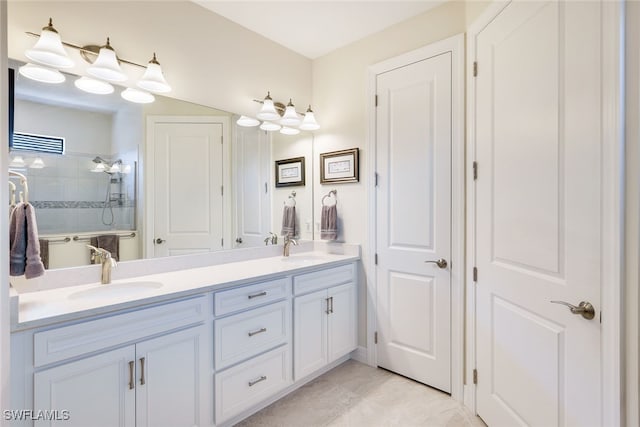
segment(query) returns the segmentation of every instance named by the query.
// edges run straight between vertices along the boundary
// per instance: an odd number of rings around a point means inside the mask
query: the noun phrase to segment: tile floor
[[[259,426],[264,427],[313,427],[317,426],[348,427],[406,426],[479,427],[486,427],[481,419],[473,415],[467,409],[444,393],[403,377],[350,360],[316,379],[238,424],[243,427]]]

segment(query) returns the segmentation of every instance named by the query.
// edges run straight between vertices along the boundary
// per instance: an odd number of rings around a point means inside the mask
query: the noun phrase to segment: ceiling
[[[412,17],[420,14],[442,3],[446,0],[382,1],[326,1],[322,0],[256,1],[234,1],[192,0],[204,7],[306,57],[313,59]]]

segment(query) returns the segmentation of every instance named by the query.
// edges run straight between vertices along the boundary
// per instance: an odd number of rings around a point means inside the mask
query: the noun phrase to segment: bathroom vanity
[[[12,327],[12,410],[33,410],[19,425],[111,426],[191,426],[232,425],[349,358],[357,343],[357,266],[359,255],[357,251],[341,255],[313,252],[299,252],[285,259],[281,256],[251,259],[211,266],[117,280],[108,285],[92,284],[58,288],[19,295],[17,318]]]

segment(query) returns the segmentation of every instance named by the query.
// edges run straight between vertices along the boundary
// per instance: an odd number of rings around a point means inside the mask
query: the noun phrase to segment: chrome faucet
[[[102,268],[101,279],[101,284],[109,284],[111,281],[111,269],[118,266],[116,260],[112,257],[110,252],[102,248],[98,248],[91,245],[86,245],[92,250],[91,257],[92,261],[100,260]]]
[[[290,245],[293,244],[294,246],[298,246],[297,241],[291,238],[287,235],[284,239],[283,256],[288,258],[290,250]]]
[[[264,239],[265,245],[269,245],[270,242],[273,245],[277,245],[277,241],[278,239],[277,235],[272,232],[269,232],[269,236],[268,236]]]

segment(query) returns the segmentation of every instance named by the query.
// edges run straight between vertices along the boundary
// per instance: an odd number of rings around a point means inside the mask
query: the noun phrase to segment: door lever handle
[[[447,268],[448,264],[446,260],[442,258],[439,259],[434,261],[435,260],[428,260],[424,262],[427,263],[432,263],[437,265],[440,269],[444,269]]]
[[[580,302],[578,306],[576,306],[567,302],[561,301],[550,301],[551,303],[564,305],[568,307],[573,314],[577,314],[582,315],[583,318],[589,320],[593,319],[595,316],[595,310],[592,304],[584,301]]]

